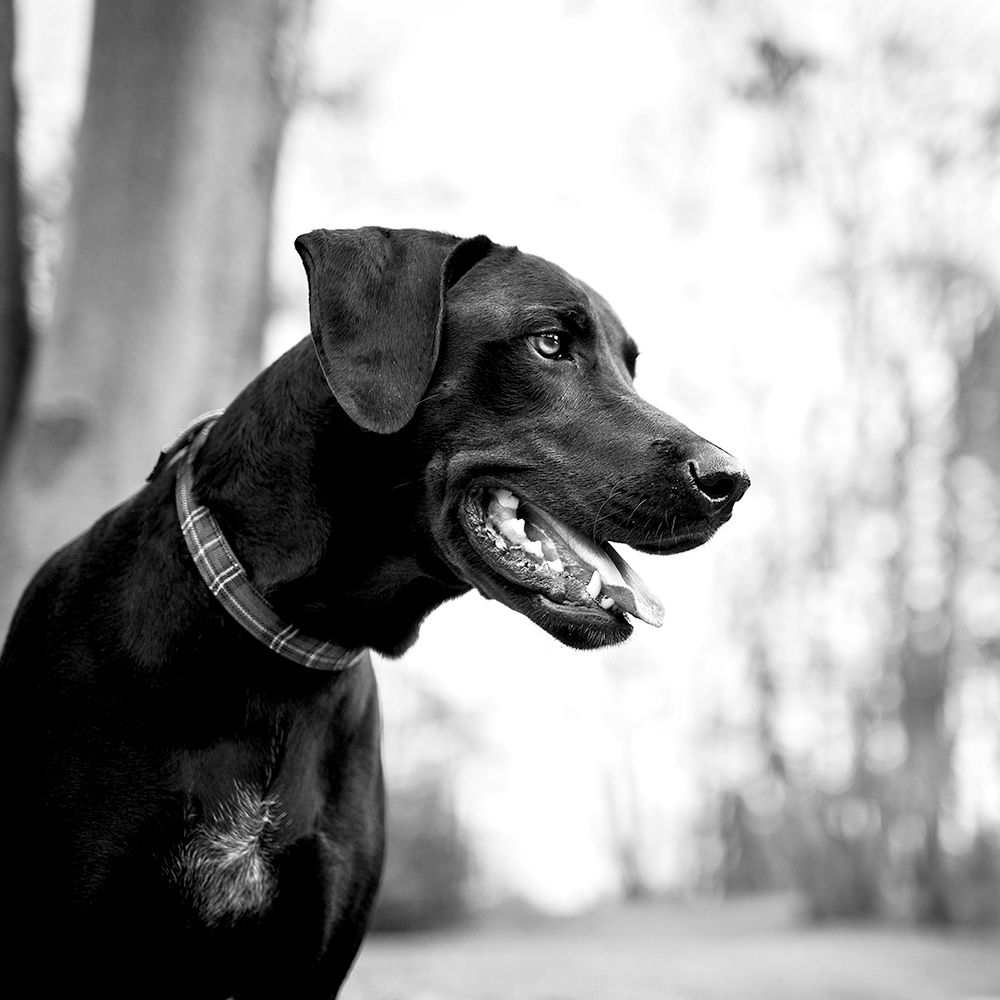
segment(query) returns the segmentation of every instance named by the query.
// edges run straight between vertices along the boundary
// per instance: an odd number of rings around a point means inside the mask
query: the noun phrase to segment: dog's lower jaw
[[[485,570],[477,568],[468,570],[474,586],[485,597],[495,599],[510,609],[521,614],[563,644],[574,649],[586,650],[601,648],[618,644],[630,638],[634,626],[621,614],[610,614],[601,610],[557,604],[539,593],[517,587],[504,581]]]
[[[621,643],[632,634],[633,626],[622,614],[554,602],[538,591],[519,586],[505,579],[488,567],[473,546],[462,523],[459,502],[441,503],[439,516],[435,524],[435,533],[444,559],[463,583],[463,589],[475,589],[485,598],[492,599],[523,616],[565,645],[577,649],[594,649]]]
[[[622,615],[609,616],[587,609],[568,613],[564,608],[543,597],[538,597],[540,608],[533,620],[548,633],[565,645],[575,649],[584,650],[603,648],[619,644],[627,640],[633,634],[633,625]]]

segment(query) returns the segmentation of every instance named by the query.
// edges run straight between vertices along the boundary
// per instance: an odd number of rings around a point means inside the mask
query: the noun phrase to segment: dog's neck
[[[406,472],[406,446],[398,437],[363,432],[340,409],[323,378],[310,342],[305,339],[249,384],[220,417],[196,459],[195,496],[214,513],[254,584],[288,619],[308,631],[348,647],[367,646],[389,654],[399,653],[414,641],[420,621],[435,606],[467,589],[428,548],[413,524],[415,505],[422,484]]]

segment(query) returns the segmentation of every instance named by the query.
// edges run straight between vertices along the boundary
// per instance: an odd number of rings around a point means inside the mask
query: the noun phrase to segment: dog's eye
[[[533,347],[538,354],[547,359],[554,360],[559,360],[567,356],[562,335],[554,332],[547,332],[540,334],[534,335],[529,338]]]

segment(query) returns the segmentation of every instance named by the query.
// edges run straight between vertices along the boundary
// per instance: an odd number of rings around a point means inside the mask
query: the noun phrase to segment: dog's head
[[[664,613],[659,601],[609,543],[622,542],[647,553],[670,554],[701,546],[728,518],[750,481],[735,459],[639,397],[633,387],[637,348],[604,298],[553,264],[479,237],[467,240],[416,230],[371,229],[314,232],[296,241],[309,277],[312,333],[323,372],[337,401],[357,425],[372,433],[401,436],[418,481],[421,522],[430,525],[431,554],[458,579],[523,614],[569,646],[591,648],[619,642],[631,634],[630,616],[661,625]]]

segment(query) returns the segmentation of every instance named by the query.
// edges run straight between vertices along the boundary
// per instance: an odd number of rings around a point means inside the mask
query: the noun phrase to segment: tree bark
[[[23,394],[31,341],[26,306],[23,268],[24,256],[20,232],[21,204],[19,165],[17,152],[18,108],[13,75],[15,36],[15,20],[13,0],[0,0],[0,464],[4,459],[15,428]]]
[[[41,346],[26,417],[0,484],[0,629],[5,623],[18,592],[45,556],[141,485],[163,443],[201,411],[224,404],[258,367],[263,325],[268,309],[267,261],[277,153],[295,74],[295,58],[303,36],[308,0],[96,0],[88,87],[78,142],[73,192],[66,219],[51,331]]]

